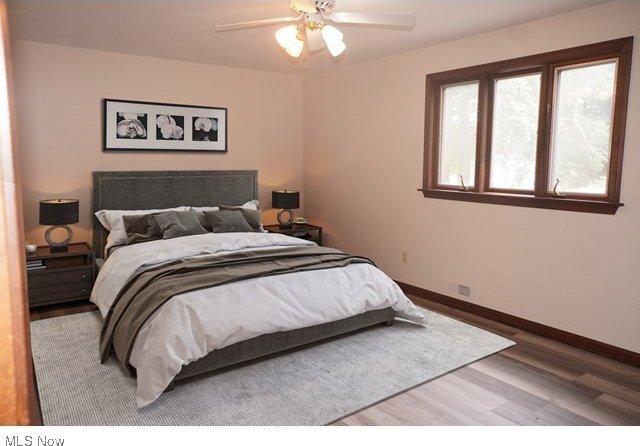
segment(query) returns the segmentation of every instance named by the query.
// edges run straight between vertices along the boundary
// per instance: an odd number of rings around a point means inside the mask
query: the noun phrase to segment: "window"
[[[564,210],[615,214],[619,205],[623,145],[633,37],[616,40],[494,63],[427,75],[425,126],[425,160],[423,193],[425,197]]]
[[[464,175],[468,185],[474,185],[475,179],[475,149],[477,126],[478,82],[448,86],[443,88],[442,95],[443,101],[441,127],[440,156],[438,184],[445,185],[455,185],[460,184],[459,176]]]
[[[554,106],[554,118],[551,134],[551,178],[565,179],[564,189],[569,192],[605,196],[607,192],[607,179],[609,168],[613,96],[616,71],[616,61],[610,61],[606,63],[589,64],[585,66],[569,67],[556,70],[556,79],[557,91]]]
[[[535,165],[541,74],[536,73],[526,75],[496,79],[494,83],[493,115],[491,147],[492,156],[491,161],[489,187],[494,190],[519,190],[533,192],[535,183]]]

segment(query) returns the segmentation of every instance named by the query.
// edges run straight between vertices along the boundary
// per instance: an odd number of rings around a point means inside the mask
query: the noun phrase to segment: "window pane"
[[[478,82],[444,87],[442,93],[441,134],[439,160],[439,168],[438,183],[446,185],[461,185],[460,175],[463,176],[465,185],[470,187],[475,185],[475,165],[478,104]]]
[[[553,189],[554,182],[559,178],[558,193],[567,192],[605,195],[607,191],[607,182],[609,166],[613,97],[616,74],[616,61],[591,65],[559,69],[556,73],[557,90],[555,103],[549,190]]]
[[[494,188],[528,190],[534,190],[538,121],[541,74],[535,74],[496,80],[495,84],[491,154],[490,187]]]

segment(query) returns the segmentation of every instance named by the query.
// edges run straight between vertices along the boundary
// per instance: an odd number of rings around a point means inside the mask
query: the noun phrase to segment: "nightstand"
[[[290,227],[286,228],[282,228],[278,225],[268,225],[264,226],[264,229],[269,232],[282,234],[294,237],[313,241],[322,247],[323,239],[322,227],[310,224],[294,224]]]
[[[84,243],[72,243],[68,245],[68,251],[60,252],[52,252],[50,247],[38,247],[35,253],[27,254],[26,258],[27,264],[28,292],[30,308],[71,301],[86,300],[90,296],[94,277],[94,254],[89,245]]]

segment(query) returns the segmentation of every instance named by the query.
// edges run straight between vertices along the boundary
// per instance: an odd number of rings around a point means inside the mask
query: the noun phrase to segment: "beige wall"
[[[306,75],[304,81],[304,174],[307,217],[325,226],[329,242],[344,249],[371,256],[394,279],[455,297],[450,283],[461,283],[472,287],[471,302],[632,350],[640,353],[640,138],[640,41],[635,44],[624,159],[622,200],[626,205],[613,216],[426,199],[417,190],[422,182],[425,74],[632,35],[640,32],[640,2],[616,2],[366,63],[341,67],[324,73]],[[403,250],[408,253],[408,264],[400,262]]]
[[[18,41],[13,47],[20,150],[27,238],[41,244],[44,229],[37,224],[37,202],[44,198],[66,196],[81,199],[81,222],[76,226],[76,240],[88,240],[90,171],[122,169],[260,169],[261,200],[268,207],[270,188],[284,186],[303,189],[307,216],[324,226],[329,244],[371,256],[392,278],[455,297],[451,284],[464,283],[472,288],[472,302],[605,342],[640,353],[640,281],[636,281],[640,260],[640,41],[635,46],[624,162],[622,198],[625,205],[615,216],[609,216],[426,199],[415,189],[421,186],[423,153],[424,77],[428,73],[637,34],[640,29],[640,2],[617,2],[358,65],[342,66],[328,72],[305,75],[304,85],[301,77],[102,52]],[[229,154],[102,153],[101,148],[101,99],[106,97],[229,107]],[[400,262],[403,250],[408,253],[408,264]]]
[[[270,190],[275,187],[302,188],[302,80],[300,76],[271,73],[111,53],[21,41],[13,44],[13,54],[20,163],[24,199],[26,239],[42,245],[45,227],[38,226],[38,201],[45,198],[72,197],[80,199],[80,223],[73,226],[75,232],[74,241],[89,241],[91,172],[95,170],[228,169],[259,169],[261,207],[270,207]],[[101,98],[111,98],[185,104],[220,106],[228,108],[228,153],[124,153],[102,152]],[[270,211],[265,215],[268,222],[274,220],[274,213]]]

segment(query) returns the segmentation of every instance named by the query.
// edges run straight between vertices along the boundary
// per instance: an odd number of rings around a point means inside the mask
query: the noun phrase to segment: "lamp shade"
[[[322,29],[321,33],[323,38],[328,46],[335,44],[343,40],[343,34],[338,29],[334,27],[329,25],[325,25]]]
[[[39,204],[39,223],[42,225],[66,225],[76,223],[79,221],[79,200],[75,199],[53,199],[49,200],[42,200]]]
[[[287,190],[273,190],[272,193],[272,207],[280,209],[295,209],[299,208],[299,191]]]
[[[329,25],[325,25],[322,29],[321,33],[324,40],[329,50],[333,57],[336,57],[342,53],[346,48],[346,46],[343,42],[343,34],[338,29],[334,27]]]
[[[288,25],[278,30],[275,34],[276,39],[279,45],[283,47],[290,56],[298,58],[303,50],[304,42],[299,36],[299,31],[297,25]]]
[[[289,25],[280,29],[275,33],[275,37],[279,45],[285,48],[289,47],[292,44],[297,40],[296,36],[298,32],[296,25]]]
[[[300,40],[296,39],[295,41],[291,43],[288,47],[285,48],[285,51],[291,56],[295,58],[299,57],[302,52],[304,44],[304,42]]]
[[[339,41],[334,44],[328,44],[327,47],[329,51],[333,57],[336,57],[343,53],[346,48],[346,45],[341,41]]]

